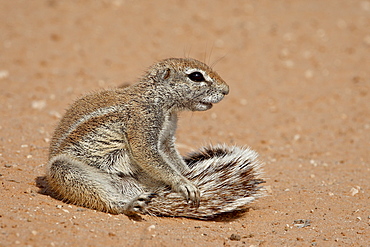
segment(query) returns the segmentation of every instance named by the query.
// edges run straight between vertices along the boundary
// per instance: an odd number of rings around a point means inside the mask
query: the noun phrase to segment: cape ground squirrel
[[[218,74],[205,64],[193,59],[170,58],[159,62],[150,67],[138,83],[129,87],[107,90],[84,96],[71,105],[57,127],[51,142],[47,176],[48,185],[55,197],[67,202],[115,214],[124,213],[128,215],[140,213],[162,216],[180,216],[196,218],[208,218],[226,212],[243,209],[246,205],[261,195],[259,183],[265,182],[260,178],[260,166],[257,160],[257,154],[251,150],[237,147],[217,146],[209,146],[182,158],[175,147],[175,133],[177,122],[177,113],[184,110],[203,111],[210,109],[213,103],[218,103],[229,93],[229,87]]]

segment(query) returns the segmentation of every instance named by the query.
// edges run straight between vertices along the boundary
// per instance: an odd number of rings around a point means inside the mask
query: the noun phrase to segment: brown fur
[[[193,161],[181,157],[174,146],[178,112],[185,110],[202,111],[210,109],[213,103],[219,102],[229,92],[229,88],[219,75],[205,64],[193,59],[180,59],[172,58],[161,61],[150,67],[137,84],[127,87],[107,90],[87,95],[78,100],[69,108],[56,129],[51,142],[47,177],[50,188],[56,197],[67,202],[111,213],[125,213],[129,215],[139,212],[157,215],[168,215],[204,218],[221,213],[240,209],[259,195],[259,166],[249,152],[236,148],[219,147],[209,149],[207,158],[203,152],[193,156]],[[209,179],[214,176],[208,173],[210,159],[214,162],[211,166],[220,167],[214,171],[219,175],[220,185]],[[206,183],[214,184],[214,188],[210,189],[201,184]],[[222,190],[230,195],[218,197]],[[198,180],[198,173],[203,173],[203,179]],[[235,192],[244,188],[248,191],[240,193]],[[249,161],[253,165],[240,167]],[[238,197],[249,197],[251,200],[243,200]],[[234,179],[236,183],[226,183]],[[210,197],[221,198],[215,200]]]

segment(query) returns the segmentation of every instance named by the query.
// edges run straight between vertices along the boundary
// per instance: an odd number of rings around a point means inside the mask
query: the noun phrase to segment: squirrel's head
[[[207,65],[197,60],[189,58],[170,58],[161,61],[151,67],[150,67],[148,76],[156,83],[160,84],[166,88],[171,96],[178,108],[194,111],[202,111],[210,109],[214,103],[217,103],[223,99],[229,92],[229,87],[221,77]]]

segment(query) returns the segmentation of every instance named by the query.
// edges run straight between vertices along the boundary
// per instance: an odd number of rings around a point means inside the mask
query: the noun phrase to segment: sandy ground
[[[18,0],[0,0],[0,246],[309,246],[370,246],[370,20],[370,1],[345,0],[279,1],[161,1],[99,0],[94,1]],[[66,204],[40,193],[36,183],[38,177],[44,175],[49,143],[54,128],[66,107],[81,95],[102,88],[107,88],[134,81],[146,67],[163,58],[190,56],[211,64],[230,86],[231,92],[223,101],[207,112],[182,114],[177,135],[179,147],[184,154],[209,142],[248,145],[257,151],[265,162],[265,173],[268,195],[252,204],[249,211],[237,218],[222,218],[216,221],[202,221],[179,218],[160,218],[145,216],[142,222],[133,221],[122,215],[112,215]],[[310,224],[299,228],[299,219]]]

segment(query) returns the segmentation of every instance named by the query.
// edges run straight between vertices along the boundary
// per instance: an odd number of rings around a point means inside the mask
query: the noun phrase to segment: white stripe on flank
[[[122,107],[118,106],[111,106],[109,107],[101,108],[87,115],[83,116],[79,119],[70,127],[66,133],[61,136],[56,144],[55,143],[56,148],[60,148],[59,147],[64,140],[74,131],[76,130],[78,126],[87,121],[95,117],[100,117],[105,115],[108,114],[120,111],[123,111]]]

